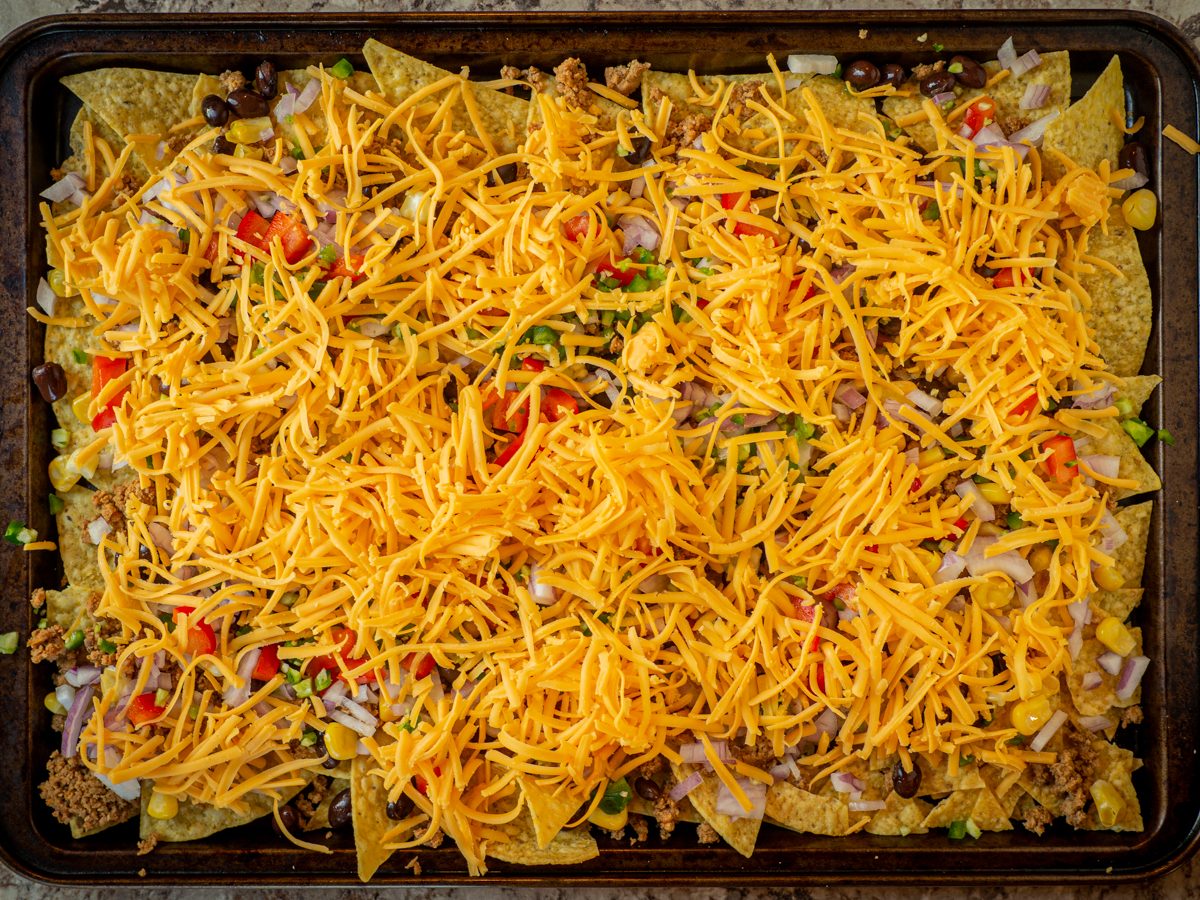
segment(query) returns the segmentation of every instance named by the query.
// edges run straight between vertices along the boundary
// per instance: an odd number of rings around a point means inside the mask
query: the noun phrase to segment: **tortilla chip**
[[[92,70],[65,77],[60,81],[94,111],[121,139],[114,149],[118,152],[124,147],[124,138],[129,135],[155,135],[165,140],[171,127],[191,117],[192,94],[199,76],[129,68],[107,68]],[[133,153],[151,173],[167,167],[175,154],[169,149],[157,160],[158,142],[137,143]]]
[[[580,799],[563,794],[557,795],[546,792],[536,785],[534,779],[522,776],[519,780],[523,791],[525,803],[531,815],[539,849],[545,849],[580,808]]]
[[[1117,500],[1143,493],[1158,491],[1161,487],[1161,482],[1153,469],[1142,455],[1140,449],[1114,418],[1094,420],[1105,432],[1104,436],[1094,439],[1089,449],[1089,453],[1118,456],[1120,460],[1118,477],[1122,479],[1131,479],[1138,483],[1134,489],[1112,488],[1112,494]]]
[[[643,112],[648,122],[657,118],[658,104],[653,102],[652,95],[657,90],[667,95],[672,100],[673,114],[681,117],[692,114],[709,117],[713,115],[713,108],[690,102],[689,98],[696,96],[687,74],[649,70],[642,74],[642,96]],[[773,97],[778,101],[779,97],[776,77],[770,73],[710,76],[697,74],[697,81],[708,94],[731,84],[755,81],[763,82]],[[792,79],[803,79],[807,76],[788,75]]]
[[[981,831],[1001,831],[1012,830],[1012,825],[1009,819],[1009,814],[990,788],[985,786],[979,789],[977,798],[969,817]]]
[[[1130,831],[1139,832],[1144,829],[1138,798],[1131,781],[1132,772],[1141,767],[1141,761],[1134,757],[1132,751],[1117,747],[1106,740],[1097,740],[1092,745],[1099,757],[1094,769],[1096,779],[1109,782],[1125,800],[1126,807],[1118,821],[1111,826],[1102,825],[1096,814],[1094,804],[1090,807],[1086,825],[1082,826],[1084,830]]]
[[[247,793],[243,799],[250,809],[242,814],[230,809],[218,809],[206,804],[197,804],[187,800],[180,800],[177,814],[172,819],[158,819],[150,816],[147,810],[151,794],[154,788],[153,782],[145,780],[142,787],[139,837],[144,840],[156,834],[159,841],[174,842],[198,840],[224,830],[246,824],[261,817],[271,815],[274,807],[274,800],[266,795],[258,793]],[[303,784],[278,789],[281,805],[289,801],[305,787],[315,776],[309,771],[298,773],[305,779]]]
[[[347,79],[332,78],[331,83],[335,106],[343,116],[348,112],[352,104],[344,98],[344,90],[348,88],[360,94],[369,92],[380,93],[378,82],[370,72],[356,71]],[[321,99],[319,94],[304,114],[316,129],[307,135],[314,150],[325,146],[329,140],[329,129]],[[285,70],[277,73],[280,84],[278,97],[281,101],[287,92],[286,86],[290,84],[301,92],[313,79],[305,69],[295,70]],[[272,116],[280,133],[294,144],[299,145],[296,136],[298,125],[276,117],[272,108]],[[375,111],[359,107],[358,115],[359,121],[371,121],[380,117]]]
[[[398,105],[413,93],[446,77],[451,73],[370,39],[363,47],[363,53],[382,92],[393,105]],[[466,87],[473,94],[481,123],[499,154],[515,153],[525,137],[522,129],[530,115],[531,105],[529,101],[467,81]],[[460,101],[452,112],[454,128],[475,136],[476,130],[464,105]],[[440,99],[443,95],[433,95],[432,100]]]
[[[1014,117],[1033,123],[1057,110],[1062,115],[1070,104],[1071,82],[1069,54],[1066,50],[1041,54],[1042,64],[1019,77],[1008,76],[990,88],[965,90],[959,97],[958,102],[970,102],[979,96],[986,94],[996,101],[998,123]],[[903,87],[913,92],[912,97],[888,97],[883,100],[883,114],[893,118],[902,117],[919,111],[925,98],[920,95],[918,81],[912,80]],[[920,122],[903,128],[924,150],[934,150],[937,145],[935,130],[926,122]],[[1042,85],[1051,87],[1050,95],[1040,109],[1021,109],[1019,103],[1029,85]],[[990,77],[1000,71],[999,63],[994,60],[982,64]]]
[[[1092,229],[1088,238],[1087,255],[1107,261],[1124,274],[1123,278],[1100,266],[1095,266],[1092,273],[1080,272],[1077,276],[1080,285],[1087,291],[1091,301],[1089,326],[1095,328],[1095,340],[1110,372],[1121,377],[1135,376],[1141,369],[1151,331],[1153,314],[1151,290],[1134,229],[1125,222],[1119,206],[1111,206],[1106,236],[1097,226]]]
[[[1128,535],[1128,540],[1112,553],[1115,560],[1115,568],[1125,581],[1125,587],[1134,588],[1141,585],[1144,571],[1151,517],[1153,505],[1151,501],[1120,508],[1114,513],[1114,517]]]
[[[222,99],[226,99],[229,92],[221,83],[220,78],[214,75],[201,74],[197,78],[193,89],[189,107],[189,118],[198,115],[202,114],[202,103],[207,96],[215,94]]]
[[[948,757],[943,757],[936,767],[930,764],[925,755],[913,755],[921,770],[922,776],[918,793],[922,796],[964,790],[977,789],[985,786],[977,763],[959,767],[957,775],[951,778],[948,774]]]
[[[820,135],[816,120],[811,117],[811,109],[804,92],[811,91],[830,127],[865,134],[874,132],[870,119],[861,116],[874,116],[874,102],[864,98],[855,98],[847,93],[843,82],[830,76],[817,75],[812,77],[799,87],[788,92],[783,106],[799,120],[794,124],[784,123],[785,131],[791,133],[805,131],[814,135]],[[759,112],[744,123],[741,137],[731,142],[744,151],[772,158],[779,156],[778,142],[768,143],[769,139],[777,136],[773,118]],[[784,141],[784,155],[794,155],[797,141]],[[765,139],[754,134],[756,128],[765,134]]]
[[[69,142],[74,155],[61,167],[67,171],[78,171],[80,175],[85,175],[85,163],[86,149],[84,137],[84,126],[87,121],[91,123],[93,136],[102,138],[108,143],[115,156],[119,155],[126,143],[124,139],[85,103],[81,108],[72,124],[69,134]],[[143,180],[149,176],[149,171],[139,157],[135,155],[130,158],[130,169],[135,176]],[[97,186],[101,179],[109,174],[101,153],[95,152],[95,163],[97,167]]]
[[[329,811],[335,798],[343,791],[351,787],[351,780],[347,777],[334,777],[331,781],[323,798],[313,812],[304,827],[304,832],[330,828]]]
[[[761,825],[761,820],[750,818],[733,819],[723,814],[717,813],[715,809],[720,782],[715,774],[701,771],[695,765],[670,763],[676,780],[683,781],[696,771],[700,771],[703,782],[688,795],[696,809],[709,825],[732,847],[748,859],[752,854]]]
[[[47,590],[44,611],[50,625],[59,625],[65,629],[80,628],[87,630],[92,626],[93,622],[86,610],[86,602],[96,591],[71,584],[62,591]]]
[[[97,563],[97,547],[83,541],[85,525],[98,515],[92,503],[93,491],[78,485],[63,494],[59,494],[64,503],[64,508],[56,517],[58,532],[58,547],[63,561],[64,571],[70,584],[85,589],[103,592],[104,586]]]
[[[1044,139],[1042,155],[1044,177],[1056,182],[1064,173],[1066,169],[1050,150],[1057,149],[1079,165],[1094,169],[1098,168],[1101,161],[1107,158],[1115,171],[1119,154],[1124,144],[1124,133],[1115,123],[1111,111],[1117,109],[1124,119],[1125,103],[1123,81],[1119,59],[1115,54],[1108,66],[1084,96],[1047,127]]]
[[[392,825],[386,814],[388,793],[381,778],[375,775],[368,774],[375,764],[372,756],[356,756],[352,762],[350,781],[353,831],[356,850],[358,876],[365,884],[392,855],[393,851],[384,847],[384,835]]]
[[[982,791],[988,788],[978,788],[957,790],[952,793],[929,812],[922,823],[923,828],[933,828],[948,827],[953,821],[964,821],[970,817]]]
[[[85,830],[82,825],[83,820],[81,816],[73,817],[69,824],[72,836],[76,840],[94,835],[131,819],[138,815],[137,807],[130,806],[121,818],[95,828]]]
[[[44,361],[57,363],[63,367],[67,378],[67,390],[65,396],[51,404],[60,426],[70,432],[85,432],[92,436],[90,423],[79,420],[72,411],[71,404],[81,393],[90,393],[92,380],[90,353],[81,364],[74,359],[73,351],[102,350],[99,340],[94,334],[91,327],[71,328],[55,325],[47,325],[44,349]],[[56,313],[61,316],[86,318],[91,319],[81,298],[75,297],[57,302]]]
[[[625,110],[628,118],[628,111],[614,102],[603,97],[593,94],[591,106],[587,112],[596,116],[598,128],[606,130],[615,129],[618,115]],[[536,95],[529,104],[526,123],[526,130],[531,133],[544,119],[542,107]],[[558,98],[557,79],[550,78],[545,81],[541,95],[550,98]],[[595,151],[594,160],[601,161],[615,156],[616,150],[614,144]]]
[[[1114,616],[1124,622],[1130,614],[1140,603],[1144,592],[1143,588],[1122,588],[1115,591],[1099,591],[1092,595],[1091,602],[1094,608],[1099,610],[1102,616]]]
[[[1086,716],[1106,715],[1113,707],[1124,708],[1140,703],[1141,689],[1140,685],[1127,701],[1116,697],[1116,687],[1119,681],[1119,675],[1111,675],[1100,668],[1096,659],[1109,649],[1093,637],[1084,639],[1078,658],[1072,662],[1067,681],[1073,703],[1080,714]],[[1082,686],[1083,675],[1097,671],[1102,677],[1102,684],[1091,690],[1084,690]],[[1133,627],[1128,629],[1136,642],[1135,656],[1142,653],[1142,636],[1140,628]]]
[[[865,829],[868,833],[884,836],[892,836],[927,833],[928,828],[923,824],[933,807],[928,803],[917,798],[904,798],[893,791],[886,797],[887,808],[876,813]]]
[[[510,837],[509,842],[487,841],[487,855],[501,861],[519,865],[569,865],[581,863],[597,857],[599,850],[587,824],[574,828],[560,830],[545,848],[539,847],[534,823],[528,808],[524,807],[513,821],[493,826]]]
[[[832,836],[843,835],[849,826],[848,805],[835,797],[826,797],[800,789],[787,782],[778,782],[768,789],[765,810],[765,820],[769,822],[796,832]]]
[[[676,821],[694,824],[699,824],[704,821],[692,805],[689,799],[685,796],[676,803]],[[646,800],[635,793],[628,806],[629,814],[637,814],[656,820],[654,802]]]
[[[1115,397],[1127,399],[1132,404],[1132,410],[1127,414],[1118,417],[1122,419],[1132,416],[1140,417],[1142,409],[1152,393],[1162,380],[1160,376],[1153,374],[1149,375],[1133,375],[1124,377],[1124,385],[1115,391]]]

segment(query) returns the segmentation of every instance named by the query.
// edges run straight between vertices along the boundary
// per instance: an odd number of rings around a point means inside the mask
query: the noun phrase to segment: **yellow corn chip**
[[[1135,489],[1113,488],[1113,495],[1117,500],[1138,494],[1156,491],[1161,488],[1161,481],[1142,455],[1139,448],[1113,417],[1096,421],[1105,432],[1102,437],[1094,438],[1087,452],[1104,455],[1114,455],[1120,457],[1119,478],[1135,480],[1139,485]]]
[[[877,835],[927,834],[928,829],[923,823],[933,808],[932,805],[915,797],[905,799],[893,791],[886,798],[887,808],[877,812],[866,827],[866,832]]]
[[[749,858],[753,851],[762,820],[750,818],[732,819],[728,816],[716,812],[715,808],[720,782],[716,775],[700,771],[703,782],[688,795],[697,811],[705,820],[725,841],[742,855]],[[679,764],[672,763],[671,767],[676,780],[683,781],[699,768],[688,764]]]
[[[274,800],[265,793],[247,793],[242,798],[249,808],[246,812],[238,812],[232,809],[219,809],[206,804],[197,804],[185,799],[179,801],[178,812],[170,820],[151,817],[147,811],[154,784],[146,779],[142,786],[139,836],[144,840],[155,834],[159,841],[174,842],[198,840],[229,828],[233,828],[272,814]],[[300,784],[278,789],[281,804],[290,800],[304,788],[315,776],[311,771],[295,773],[303,780]]]
[[[836,797],[825,797],[802,790],[787,782],[779,782],[768,789],[765,811],[765,820],[796,832],[833,836],[843,835],[849,826],[848,806]]]
[[[330,828],[329,810],[335,798],[343,791],[351,787],[351,780],[346,777],[333,777],[327,788],[327,791],[304,826],[303,831],[311,831]]]
[[[1152,374],[1148,375],[1135,375],[1127,376],[1123,379],[1124,383],[1115,390],[1115,397],[1127,399],[1133,405],[1130,413],[1121,415],[1119,418],[1123,419],[1132,416],[1141,416],[1142,408],[1153,392],[1163,379],[1157,375]]]
[[[1120,700],[1116,695],[1116,687],[1119,681],[1119,675],[1111,675],[1100,668],[1096,659],[1109,649],[1095,638],[1085,638],[1078,658],[1072,662],[1067,681],[1073,703],[1080,714],[1085,716],[1108,715],[1112,707],[1125,708],[1140,702],[1141,690],[1140,685],[1128,700]],[[1083,675],[1092,672],[1099,673],[1102,678],[1101,686],[1085,691],[1082,686]],[[1133,655],[1140,655],[1142,646],[1141,628],[1128,628],[1136,643],[1136,648]]]
[[[1115,591],[1099,591],[1092,595],[1091,602],[1094,608],[1100,612],[1101,616],[1115,616],[1123,622],[1127,619],[1132,610],[1139,605],[1144,592],[1143,588],[1122,588]]]
[[[1114,787],[1127,805],[1117,821],[1113,826],[1104,826],[1097,817],[1094,804],[1090,807],[1087,823],[1082,827],[1087,830],[1131,831],[1140,832],[1144,827],[1138,798],[1131,781],[1132,772],[1141,767],[1141,761],[1135,758],[1131,751],[1117,747],[1106,740],[1097,740],[1092,745],[1099,757],[1094,772],[1096,779],[1106,781]]]
[[[1115,569],[1124,580],[1124,588],[1135,588],[1141,585],[1145,564],[1153,503],[1147,501],[1142,503],[1120,508],[1114,513],[1114,517],[1127,534],[1127,540],[1111,554],[1115,560]]]
[[[964,821],[969,818],[977,802],[981,791],[987,788],[959,789],[952,793],[929,812],[922,824],[926,828],[933,828],[948,827],[953,821]]]
[[[516,818],[509,822],[495,827],[509,836],[509,842],[491,841],[487,842],[487,855],[501,861],[524,866],[543,865],[569,865],[581,863],[599,856],[599,850],[595,840],[586,824],[576,828],[561,829],[544,849],[539,847],[535,827],[528,808],[524,807]]]
[[[388,795],[381,778],[368,773],[375,764],[372,756],[356,756],[352,762],[350,782],[352,811],[352,824],[357,858],[358,876],[365,884],[392,855],[393,851],[385,848],[383,837],[392,825],[386,814]]]
[[[536,835],[538,848],[544,850],[578,810],[581,802],[576,796],[550,794],[538,787],[532,777],[520,777],[519,781],[523,791],[525,804],[531,815]]]
[[[1047,127],[1044,139],[1042,158],[1044,176],[1055,182],[1066,171],[1050,151],[1056,148],[1078,165],[1096,169],[1105,158],[1116,168],[1119,153],[1124,144],[1124,134],[1112,118],[1111,110],[1116,109],[1123,113],[1125,108],[1122,74],[1118,57],[1114,55],[1108,66],[1084,96]]]
[[[986,786],[979,789],[977,798],[969,816],[981,831],[1000,831],[1013,830],[1008,814],[991,789]]]

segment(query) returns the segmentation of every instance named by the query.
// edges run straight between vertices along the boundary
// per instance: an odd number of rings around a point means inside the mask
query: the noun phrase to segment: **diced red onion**
[[[662,237],[654,220],[641,215],[625,214],[618,219],[617,226],[624,231],[624,240],[623,249],[627,255],[639,246],[651,251],[656,250]]]
[[[1117,723],[1102,715],[1096,716],[1080,716],[1076,723],[1091,732],[1096,732],[1105,730],[1115,727]]]
[[[156,149],[155,157],[156,161],[161,161],[168,149],[167,143],[163,141],[160,141]]]
[[[679,752],[685,762],[696,764],[707,763],[708,759],[703,741],[697,740],[693,742],[681,745]],[[734,758],[728,751],[727,740],[715,740],[711,742],[714,753],[721,762],[733,762]]]
[[[919,458],[920,452],[919,448],[915,446],[905,451],[903,455],[907,466],[908,465],[917,466],[919,463]]]
[[[915,389],[906,394],[906,399],[911,403],[921,409],[930,416],[937,416],[941,414],[944,402],[919,389]]]
[[[835,402],[831,404],[831,409],[836,419],[843,424],[848,424],[851,419],[851,411],[849,407],[839,402]]]
[[[632,199],[637,199],[643,196],[646,185],[646,180],[645,176],[639,176],[630,182],[628,187],[628,191]]]
[[[886,809],[887,803],[882,800],[876,800],[866,801],[858,800],[847,803],[849,812],[866,812]]]
[[[1036,598],[1032,580],[1015,585],[1022,607],[1025,608],[1032,604]]]
[[[999,142],[1004,143],[1007,139],[1003,131],[995,123],[991,123],[982,128],[973,136],[972,141],[977,147],[982,147]]]
[[[1084,625],[1089,604],[1086,599],[1081,599],[1067,604],[1067,611],[1075,623],[1077,629]]]
[[[1144,656],[1133,656],[1127,660],[1120,676],[1115,695],[1122,700],[1129,700],[1138,687],[1150,662],[1149,658]]]
[[[1051,90],[1050,86],[1030,84],[1026,88],[1024,93],[1019,103],[1019,109],[1038,109],[1044,106],[1049,97]]]
[[[40,278],[36,294],[36,300],[38,305],[47,316],[54,316],[58,297],[50,286],[45,278]]]
[[[1005,574],[1016,584],[1033,579],[1034,573],[1029,563],[1014,549],[985,559],[982,548],[978,546],[981,539],[977,539],[970,552],[966,556],[967,568],[971,575],[977,577],[997,573]]]
[[[791,774],[791,770],[787,762],[775,765],[767,771],[772,777],[776,783],[786,780]]]
[[[298,168],[298,161],[293,157],[289,155],[285,155],[280,158],[279,167],[280,171],[284,174],[291,174],[296,172]]]
[[[1102,549],[1107,553],[1115,550],[1128,541],[1128,535],[1112,513],[1106,510],[1100,521],[1098,529],[1103,535]]]
[[[918,181],[917,185],[922,187],[931,188],[940,187],[943,193],[948,194],[952,192],[961,200],[964,195],[964,189],[963,185],[957,185],[951,182],[929,181]]]
[[[837,715],[833,709],[827,707],[814,721],[817,731],[813,737],[818,739],[821,734],[827,733],[831,735],[836,735],[840,729],[840,723]]]
[[[1110,182],[1109,187],[1121,190],[1135,190],[1140,188],[1147,184],[1149,180],[1147,176],[1141,173],[1135,173],[1127,177],[1114,182]]]
[[[965,430],[962,421],[957,421],[950,427],[949,434],[953,437],[961,437]]]
[[[1010,36],[1001,46],[997,52],[997,59],[1000,65],[1001,69],[1011,69],[1017,58],[1012,36]]]
[[[940,565],[934,576],[935,584],[942,584],[959,578],[967,563],[965,558],[954,551],[947,551],[943,557]]]
[[[325,693],[322,698],[327,705],[335,705],[338,701],[347,696],[348,688],[343,678],[337,678],[331,686]]]
[[[777,418],[776,414],[771,413],[767,414],[743,414],[743,426],[749,429],[761,427],[772,422]]]
[[[722,781],[718,791],[715,807],[716,812],[727,816],[734,820],[743,818],[761,820],[764,814],[767,792],[767,785],[738,775],[736,781],[752,804],[751,809],[747,811]]]
[[[275,118],[280,121],[286,121],[287,117],[294,115],[295,102],[297,93],[293,93],[294,86],[288,85],[291,90],[287,91],[277,104],[274,113]]]
[[[1042,60],[1036,50],[1032,49],[1019,58],[1010,66],[1012,77],[1016,78],[1020,77],[1041,64]]]
[[[972,509],[981,521],[989,522],[995,519],[995,510],[992,504],[984,498],[978,486],[972,481],[959,482],[954,491],[961,497],[965,498],[969,495],[972,501]],[[1028,580],[1024,578],[1020,581]]]
[[[1081,682],[1082,689],[1088,691],[1093,690],[1101,686],[1103,682],[1103,676],[1098,672],[1088,672],[1083,675]]]
[[[1114,389],[1111,382],[1103,381],[1098,386],[1087,392],[1076,395],[1073,399],[1072,406],[1078,409],[1099,409],[1111,406]],[[1078,391],[1083,389],[1083,384],[1078,380],[1073,380],[1072,390]]]
[[[79,739],[82,728],[91,710],[91,701],[94,694],[94,685],[90,682],[82,685],[78,691],[68,712],[64,726],[60,752],[64,758],[71,758],[75,756],[78,750]]]
[[[675,785],[669,792],[669,796],[672,801],[677,802],[681,800],[699,786],[704,781],[700,772],[694,772],[686,778]]]
[[[933,96],[931,99],[934,104],[939,106],[947,101],[955,99],[955,95],[953,91],[947,91]]]
[[[846,281],[856,270],[856,266],[852,265],[846,265],[833,269],[830,273],[833,280],[836,284],[840,285]]]
[[[1028,140],[1034,147],[1040,147],[1047,127],[1052,122],[1061,114],[1061,109],[1055,109],[1047,115],[1037,120],[1028,126],[1010,135],[1008,139],[1012,144]]]
[[[1120,655],[1111,650],[1097,656],[1096,661],[1100,668],[1109,674],[1114,676],[1121,672],[1124,661]]]
[[[787,65],[790,72],[797,74],[833,74],[837,68],[838,64],[837,57],[830,55],[808,54],[792,54],[787,57]]]
[[[636,590],[642,593],[652,593],[660,591],[669,584],[669,576],[663,573],[654,573],[642,579],[637,585]]]
[[[68,173],[41,192],[39,196],[53,203],[63,202],[70,198],[75,192],[82,189],[86,183],[83,177],[75,173]]]
[[[866,329],[865,334],[868,345],[873,349],[876,347],[878,338],[878,326],[873,326]]]
[[[64,675],[67,683],[76,688],[80,688],[84,686],[98,682],[101,676],[101,668],[94,666],[80,666],[69,669]]]
[[[536,562],[531,565],[529,580],[529,591],[535,602],[544,606],[552,605],[558,598],[557,590],[552,586],[545,583],[539,579],[547,571]]]
[[[1068,717],[1066,712],[1060,709],[1054,713],[1033,739],[1028,747],[1034,752],[1041,752],[1052,737],[1057,733]]]
[[[222,693],[222,700],[231,708],[237,707],[248,701],[251,691],[251,676],[261,654],[261,648],[255,648],[248,651],[242,658],[238,665],[237,676],[242,682],[242,687],[230,687]]]
[[[1067,641],[1067,647],[1071,661],[1077,660],[1082,650],[1083,644],[1083,639],[1080,627],[1076,626],[1069,635]]]
[[[1120,457],[1109,455],[1090,455],[1083,457],[1083,461],[1100,476],[1111,479],[1115,479],[1119,477]]]
[[[88,524],[88,533],[91,543],[99,545],[105,536],[113,531],[112,527],[102,518],[99,517]]]
[[[866,403],[866,399],[852,384],[846,383],[839,389],[835,395],[839,400],[852,410],[858,409]]]
[[[305,87],[295,99],[293,110],[293,114],[298,114],[306,111],[320,93],[321,87],[320,81],[316,79],[311,79]]]
[[[830,778],[831,783],[838,792],[844,793],[848,793],[856,791],[860,792],[867,787],[866,783],[851,773],[845,772],[835,772]]]

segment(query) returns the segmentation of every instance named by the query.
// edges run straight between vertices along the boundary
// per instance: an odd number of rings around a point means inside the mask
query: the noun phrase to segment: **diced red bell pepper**
[[[579,241],[587,237],[591,227],[592,219],[587,213],[582,213],[566,221],[564,228],[567,239],[574,241]]]
[[[214,653],[217,643],[213,628],[202,620],[192,618],[191,614],[195,612],[194,607],[180,606],[175,608],[173,618],[177,627],[181,627],[181,621],[184,614],[188,614],[189,622],[185,652],[192,657]]]
[[[427,780],[419,774],[414,776],[414,781],[417,788],[420,793],[427,796],[428,786]],[[439,777],[441,776],[440,766],[434,765],[434,774]]]
[[[509,315],[509,313],[506,309],[499,307],[493,307],[495,306],[484,309],[480,313],[480,315],[492,317],[496,317]]]
[[[93,399],[98,397],[107,383],[125,374],[127,363],[126,358],[110,358],[99,356],[92,356],[92,382],[91,395]],[[119,407],[129,388],[124,388],[105,405],[92,420],[92,428],[97,431],[115,424],[115,409]]]
[[[611,262],[607,259],[601,261],[596,267],[595,274],[598,279],[613,278],[622,286],[628,286],[639,273],[631,264],[627,271],[623,271],[616,265],[628,257],[622,257],[621,259]]]
[[[361,665],[366,660],[350,658],[346,655],[354,648],[355,634],[353,630],[345,627],[338,627],[333,630],[332,637],[336,648],[330,653],[313,657],[305,671],[312,677],[324,670],[330,670],[335,678],[344,678],[339,661],[348,669],[353,669]],[[377,680],[377,670],[371,670],[356,677],[354,681],[360,685]]]
[[[748,196],[749,192],[743,191],[736,191],[721,194],[721,200],[722,208],[728,210],[737,208],[742,199],[746,197],[746,204],[750,198]],[[743,202],[743,208],[747,205]]]
[[[294,264],[302,260],[312,247],[313,241],[299,224],[287,214],[280,210],[274,214],[267,231],[263,237],[261,246],[268,250],[277,238],[280,242],[285,260],[290,264]]]
[[[278,645],[272,644],[263,647],[258,660],[252,674],[252,680],[268,681],[276,675],[280,667],[280,662],[278,656]]]
[[[814,279],[814,282],[810,282],[810,286],[804,297],[802,302],[807,300],[816,295],[817,290]],[[793,278],[788,291],[789,295],[797,289],[801,283],[802,277]]]
[[[774,243],[778,243],[776,236],[770,229],[742,222],[735,222],[733,231],[735,235],[744,236],[759,236],[770,237]],[[749,192],[725,192],[721,196],[722,207],[727,210],[736,209],[747,209]],[[741,202],[743,197],[747,198],[746,203]]]
[[[1012,287],[1016,284],[1023,284],[1023,278],[1018,269],[1011,267],[1002,269],[993,279],[993,286],[997,288],[1007,288]]]
[[[921,489],[922,485],[922,481],[919,477],[915,478],[910,486],[910,493],[916,493]]]
[[[496,458],[495,463],[502,467],[513,458],[522,445],[527,434],[523,432],[513,440]]]
[[[236,234],[237,238],[250,245],[260,249],[265,249],[266,245],[264,239],[272,225],[253,209],[246,212],[240,223]],[[240,258],[242,254],[239,250],[234,249],[234,253]]]
[[[957,541],[961,538],[969,526],[969,524],[965,518],[960,517],[953,523],[953,527],[959,529],[959,534],[950,533],[949,539]]]
[[[822,694],[827,692],[825,680],[825,675],[823,662],[817,662],[817,685]]]
[[[986,95],[978,98],[968,107],[964,115],[964,124],[971,129],[971,138],[989,123],[995,120],[996,114],[996,104],[993,99]]]
[[[400,665],[417,680],[427,677],[433,670],[435,666],[434,657],[429,653],[410,653],[403,658]]]
[[[522,360],[521,370],[536,373],[542,373],[545,369],[545,361],[536,357],[528,356]]]
[[[556,422],[568,415],[578,414],[578,405],[576,400],[569,394],[559,388],[551,388],[546,394],[541,407],[543,415],[549,422]]]
[[[1011,410],[1010,415],[1024,415],[1036,408],[1038,400],[1037,392],[1033,391],[1031,394],[1022,400]]]
[[[135,727],[139,727],[146,723],[161,717],[165,712],[165,707],[155,705],[156,693],[150,692],[138,695],[130,700],[126,709],[126,715]]]
[[[1048,438],[1043,442],[1043,446],[1052,452],[1046,461],[1050,474],[1059,482],[1069,482],[1077,472],[1077,467],[1071,464],[1076,462],[1077,457],[1073,441],[1069,436],[1059,434]]]
[[[807,607],[800,597],[792,597],[796,618],[808,624],[820,619],[823,614],[823,607],[818,601]],[[814,651],[820,646],[820,635],[814,635],[808,649]]]
[[[329,268],[325,272],[325,278],[348,277],[355,282],[365,277],[361,270],[366,256],[359,254],[350,254],[339,259]],[[289,259],[289,263],[295,261]],[[305,254],[301,253],[300,258]]]
[[[769,229],[740,221],[735,223],[733,231],[735,235],[742,236],[756,236],[769,237],[773,243],[778,243],[775,234]]]

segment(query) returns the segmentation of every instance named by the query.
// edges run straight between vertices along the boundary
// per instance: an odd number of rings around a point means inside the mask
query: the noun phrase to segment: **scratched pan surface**
[[[985,60],[1011,34],[1018,46],[1071,51],[1075,97],[1083,93],[1114,52],[1120,53],[1131,113],[1147,117],[1143,132],[1160,201],[1159,224],[1139,236],[1154,295],[1155,324],[1143,371],[1161,373],[1164,383],[1143,414],[1154,427],[1169,427],[1179,444],[1165,451],[1156,443],[1149,457],[1165,484],[1155,505],[1143,603],[1137,613],[1152,664],[1143,686],[1144,723],[1119,738],[1147,762],[1134,776],[1147,829],[1141,834],[1077,833],[1059,821],[1041,839],[1020,829],[971,841],[949,841],[943,832],[923,836],[823,838],[764,828],[751,861],[728,848],[697,845],[692,827],[681,826],[670,840],[635,849],[601,839],[602,856],[578,867],[527,868],[499,864],[483,879],[472,880],[454,847],[420,851],[421,877],[402,867],[415,854],[399,853],[375,876],[373,884],[690,885],[1109,883],[1147,878],[1182,862],[1200,840],[1200,781],[1196,778],[1200,683],[1197,678],[1197,419],[1197,162],[1161,140],[1166,123],[1195,135],[1200,63],[1193,46],[1171,25],[1146,15],[1109,10],[1100,12],[818,13],[534,15],[510,14],[314,16],[143,16],[65,17],[35,21],[9,36],[0,48],[0,157],[6,165],[0,184],[0,386],[0,521],[17,518],[50,535],[54,528],[47,511],[50,411],[35,395],[27,373],[42,360],[43,328],[25,314],[45,266],[36,195],[50,183],[49,169],[66,155],[68,126],[77,107],[57,80],[65,74],[105,66],[139,66],[174,71],[250,70],[265,57],[286,69],[347,56],[365,69],[357,50],[371,36],[451,70],[467,64],[478,79],[497,77],[501,63],[549,67],[574,54],[594,68],[638,57],[658,69],[715,73],[763,69],[765,53],[818,52],[912,65],[933,59],[933,43]],[[36,795],[49,753],[59,741],[39,700],[50,688],[48,666],[32,667],[24,652],[0,658],[6,713],[0,720],[0,856],[25,876],[57,884],[303,885],[356,883],[353,843],[347,830],[333,835],[331,856],[300,852],[259,823],[189,844],[161,845],[151,856],[135,856],[136,821],[75,842]],[[30,589],[57,584],[62,570],[51,554],[0,553],[0,630],[31,630]]]

